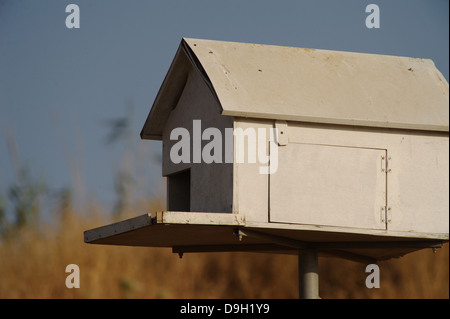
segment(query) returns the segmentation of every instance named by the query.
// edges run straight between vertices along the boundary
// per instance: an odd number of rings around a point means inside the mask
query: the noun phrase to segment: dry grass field
[[[297,256],[254,253],[227,253],[187,254],[181,259],[169,249],[159,248],[125,247],[91,245],[83,243],[83,231],[104,224],[99,208],[92,208],[89,218],[74,212],[66,213],[64,219],[57,225],[26,226],[0,242],[0,298],[297,298]],[[320,284],[320,294],[322,298],[449,298],[449,251],[447,244],[435,253],[430,249],[413,253],[404,257],[380,263],[380,289],[369,289],[365,287],[365,265],[343,260],[323,257],[319,258]],[[66,274],[65,269],[68,264],[77,264],[80,269],[80,289],[68,289],[65,285]]]

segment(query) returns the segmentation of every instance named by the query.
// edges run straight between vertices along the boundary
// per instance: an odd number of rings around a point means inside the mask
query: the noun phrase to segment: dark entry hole
[[[191,178],[190,169],[188,169],[183,171],[169,175],[167,180],[168,186],[168,211],[183,211],[190,212],[190,180]]]

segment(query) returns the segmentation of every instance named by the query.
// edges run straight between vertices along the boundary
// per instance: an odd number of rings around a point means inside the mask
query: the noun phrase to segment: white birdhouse
[[[152,213],[85,232],[85,241],[90,243],[170,247],[176,252],[223,251],[264,251],[294,253],[305,247],[314,247],[320,252],[352,259],[385,259],[398,256],[424,247],[439,247],[449,237],[449,85],[431,60],[391,56],[193,39],[183,39],[152,107],[141,133],[143,139],[163,140],[162,174],[167,178],[167,211]]]

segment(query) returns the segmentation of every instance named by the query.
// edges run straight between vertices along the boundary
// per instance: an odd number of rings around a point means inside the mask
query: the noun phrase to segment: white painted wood
[[[152,106],[140,135],[142,139],[147,139],[162,140],[162,132],[171,111],[176,105],[182,93],[186,83],[189,71],[192,67],[181,45],[177,51],[167,74],[163,82]]]
[[[192,39],[183,39],[141,133],[142,138],[163,139],[163,176],[190,169],[190,212],[163,212],[156,215],[159,225],[179,225],[166,236],[162,227],[151,228],[160,238],[149,238],[148,217],[101,230],[114,237],[111,242],[144,243],[163,245],[208,245],[208,241],[230,245],[230,233],[218,226],[259,228],[265,232],[306,241],[343,241],[434,239],[448,240],[449,226],[449,130],[448,84],[431,60],[365,54]],[[258,162],[237,162],[236,136],[232,154],[223,154],[223,158],[234,158],[233,163],[193,163],[192,153],[189,164],[173,164],[170,159],[170,150],[175,142],[169,139],[172,128],[185,127],[194,139],[192,126],[195,119],[202,120],[202,129],[210,127],[218,128],[223,136],[226,128],[253,130],[278,128],[278,171],[271,175],[260,174],[260,168],[269,165]],[[135,222],[144,222],[136,238],[129,234],[119,238],[110,232],[134,227]],[[391,251],[384,247],[378,252],[380,257],[398,256],[408,251]],[[197,231],[211,237],[202,239]],[[220,229],[220,235],[214,235],[214,229]],[[202,141],[201,150],[209,142]]]
[[[202,139],[201,135],[205,129],[211,127],[219,129],[222,135],[225,136],[225,127],[233,127],[232,117],[220,116],[220,107],[197,72],[191,68],[185,87],[176,106],[171,112],[163,131],[163,152],[162,171],[163,177],[186,169],[191,169],[190,210],[201,212],[232,212],[233,180],[233,163],[225,163],[225,144],[222,140],[222,163],[215,163],[207,164],[202,161],[194,164],[193,151],[193,139]],[[170,140],[170,133],[177,128],[185,128],[189,132],[190,140],[190,162],[174,164],[170,157],[170,149],[180,140]],[[201,120],[200,136],[195,136],[193,125],[193,120]],[[200,152],[209,141],[204,139],[200,146]]]
[[[262,164],[257,161],[253,164],[246,161],[242,164],[235,161],[233,168],[234,172],[233,189],[233,201],[234,213],[244,214],[246,219],[255,221],[268,222],[268,176],[259,172],[260,167],[265,167],[269,164]],[[260,127],[266,130],[267,140],[269,135],[269,130],[273,128],[273,121],[265,120],[259,120],[236,118],[233,126],[243,130],[252,129],[258,130]],[[258,145],[256,145],[256,151],[259,152]],[[269,152],[267,143],[267,153]]]
[[[388,230],[403,231],[415,231],[449,233],[449,144],[448,137],[411,135],[402,137],[397,145],[392,145],[392,159],[389,164],[392,171],[388,175],[388,205],[391,209],[392,222],[388,224]]]
[[[193,224],[214,225],[245,226],[245,220],[244,216],[238,214],[216,213],[192,212],[175,212],[165,211],[163,212],[157,212],[157,218],[158,222],[163,223],[172,224],[170,223],[181,224]]]
[[[221,106],[223,115],[319,123],[440,131],[449,132],[449,87],[447,81],[435,66],[432,60],[371,54],[229,42],[194,39],[183,39],[141,133],[142,138],[160,139],[167,116],[182,91],[190,63],[198,70]]]
[[[366,229],[363,230],[352,228],[275,223],[248,223],[242,215],[230,214],[191,212],[174,212],[160,211],[151,214],[147,214],[116,223],[85,231],[84,238],[85,242],[95,244],[161,247],[172,247],[174,251],[180,252],[237,251],[265,251],[273,253],[279,253],[298,254],[298,248],[292,248],[289,244],[297,241],[301,243],[306,241],[318,245],[321,254],[353,258],[359,256],[359,260],[370,258],[383,259],[402,256],[407,253],[426,247],[434,247],[439,246],[439,242],[434,239],[448,239],[448,234],[437,234],[393,232],[386,236],[386,231]],[[237,230],[241,230],[251,236],[245,236],[240,241]],[[324,248],[330,246],[339,247],[337,252]],[[409,245],[404,245],[406,239]],[[260,234],[256,236],[251,234]]]
[[[288,131],[290,141],[297,143],[336,145],[347,145],[353,147],[361,147],[387,150],[387,156],[391,157],[390,164],[391,171],[387,176],[387,206],[391,208],[392,221],[387,225],[389,231],[421,232],[428,233],[449,233],[449,140],[446,134],[419,133],[412,131],[397,131],[377,129],[360,130],[356,128],[341,126],[330,126],[289,122]]]
[[[222,106],[224,115],[308,122],[445,131],[449,131],[449,90],[447,82],[431,60],[381,55],[252,44],[194,39],[184,39],[198,59],[218,97]]]
[[[267,232],[273,232],[282,235],[284,234],[289,237],[294,236],[302,239],[306,241],[310,240],[315,241],[341,240],[358,242],[372,240],[376,241],[397,240],[428,239],[432,239],[449,241],[449,232],[441,233],[417,231],[418,232],[410,231],[410,232],[380,229],[355,228],[351,227],[326,226],[303,224],[264,222],[250,221],[245,218],[245,227],[258,228]]]
[[[277,130],[277,142],[279,146],[283,146],[287,145],[289,140],[288,137],[287,125],[286,121],[275,120],[275,127]]]
[[[386,173],[382,172],[381,165],[382,160],[386,155],[386,150],[348,147],[344,145],[337,146],[306,144],[290,143],[286,146],[278,149],[278,171],[270,176],[270,222],[277,222],[377,229],[385,229],[385,224],[380,217],[381,208],[386,205]]]

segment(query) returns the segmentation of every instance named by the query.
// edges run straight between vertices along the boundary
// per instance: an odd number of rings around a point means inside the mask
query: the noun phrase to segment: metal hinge
[[[380,218],[382,223],[390,223],[392,219],[392,211],[391,207],[383,206],[381,208],[380,214]]]
[[[392,159],[389,155],[387,158],[384,154],[382,157],[381,155],[381,170],[382,172],[391,173],[392,169],[390,164]]]
[[[391,223],[392,217],[392,211],[391,207],[387,207],[386,217],[387,219],[387,223]]]

